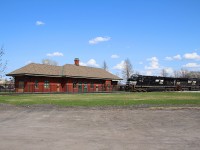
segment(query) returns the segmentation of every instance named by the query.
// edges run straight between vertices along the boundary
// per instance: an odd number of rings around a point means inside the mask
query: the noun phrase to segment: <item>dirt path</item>
[[[136,149],[141,150],[171,149],[176,150],[199,150],[200,144],[200,110],[196,109],[168,110],[131,109],[123,109],[117,108],[103,109],[93,108],[89,109],[77,108],[63,108],[63,109],[40,107],[33,108],[23,107],[4,106],[0,105],[0,149],[5,150],[13,149],[18,150],[34,150],[38,149],[47,150],[63,149],[78,150],[130,150]]]

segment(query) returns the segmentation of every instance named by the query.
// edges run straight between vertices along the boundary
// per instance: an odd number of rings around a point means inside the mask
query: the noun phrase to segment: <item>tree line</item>
[[[188,78],[200,78],[200,71],[189,71],[185,69],[177,70],[173,71],[173,74],[169,74],[166,69],[162,69],[160,73],[161,76],[166,77],[174,77],[179,78],[177,77]],[[134,71],[133,68],[131,61],[127,58],[128,59],[125,59],[123,64],[121,74],[122,74],[122,78],[126,81],[133,73],[135,74],[139,74],[139,72]],[[5,60],[3,60],[3,56],[5,53],[5,51],[3,45],[0,49],[0,79],[5,74],[5,70],[7,66],[7,61]],[[50,59],[43,59],[42,62],[42,64],[45,64],[57,66],[59,64],[55,61]],[[104,60],[102,65],[102,69],[109,71],[108,65],[107,64],[105,60]]]

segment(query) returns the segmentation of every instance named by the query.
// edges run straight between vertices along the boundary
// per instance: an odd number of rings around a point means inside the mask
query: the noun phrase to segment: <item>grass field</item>
[[[121,93],[89,94],[22,94],[4,95],[0,95],[0,103],[18,105],[38,105],[43,104],[63,106],[92,106],[90,107],[97,106],[138,106],[142,105],[159,106],[180,106],[187,105],[199,107],[200,105],[200,93],[180,92],[151,92],[149,93]]]

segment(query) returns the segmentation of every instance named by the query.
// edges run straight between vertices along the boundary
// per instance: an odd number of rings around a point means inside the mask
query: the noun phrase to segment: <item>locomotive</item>
[[[182,78],[168,77],[154,76],[150,76],[133,74],[129,79],[128,77],[125,88],[126,91],[134,92],[138,92],[155,91],[199,91],[200,89],[200,78]]]

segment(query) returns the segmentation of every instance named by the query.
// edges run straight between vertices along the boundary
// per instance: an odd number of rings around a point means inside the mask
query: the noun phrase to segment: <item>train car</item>
[[[173,91],[192,90],[200,90],[200,79],[196,78],[181,78],[167,77],[155,76],[151,76],[139,75],[133,74],[127,81],[125,89],[127,91],[136,92],[155,91]]]

